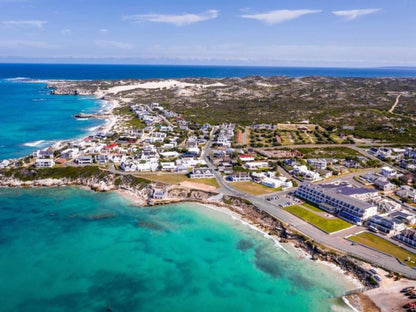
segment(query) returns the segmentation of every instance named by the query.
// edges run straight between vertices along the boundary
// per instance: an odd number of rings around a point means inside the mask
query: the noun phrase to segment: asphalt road
[[[277,207],[263,198],[248,194],[236,189],[226,182],[223,177],[215,168],[208,158],[210,150],[211,139],[210,139],[204,152],[203,157],[209,165],[212,170],[217,181],[220,186],[219,192],[225,195],[235,196],[246,199],[259,208],[281,221],[289,225],[298,231],[309,237],[316,242],[360,259],[370,263],[401,274],[411,278],[416,279],[416,271],[409,267],[401,264],[394,258],[382,253],[360,245],[352,245],[352,243],[344,238],[348,229],[331,235],[329,235],[310,224],[293,215],[288,212]]]

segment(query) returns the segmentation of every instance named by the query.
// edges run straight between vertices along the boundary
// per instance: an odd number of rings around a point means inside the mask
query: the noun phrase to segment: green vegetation
[[[336,232],[337,231],[348,228],[352,226],[351,224],[341,219],[334,217],[326,218],[306,209],[301,207],[302,206],[294,205],[292,206],[284,207],[284,209],[319,228],[328,233]]]
[[[302,153],[303,153],[305,158],[353,158],[357,156],[363,156],[361,153],[353,149],[345,147],[324,147],[320,148],[298,148],[298,150]]]
[[[135,116],[135,114],[130,108],[128,105],[123,105],[119,107],[115,109],[114,108],[114,113],[120,115],[124,116],[126,119],[125,124],[134,128],[135,129],[142,129],[146,127],[145,123],[141,120]]]
[[[134,176],[147,179],[151,181],[164,183],[169,184],[178,184],[186,181],[190,182],[203,184],[211,186],[218,188],[219,186],[215,179],[214,178],[210,179],[193,179],[189,178],[186,174],[168,173],[152,173],[150,174],[137,174]]]
[[[110,173],[101,169],[97,166],[92,166],[74,167],[70,166],[67,167],[39,168],[41,169],[33,168],[10,169],[4,172],[4,175],[8,177],[13,177],[25,181],[31,181],[41,179],[53,178],[54,179],[60,179],[65,178],[73,180],[78,179],[83,179],[94,178],[98,180],[106,178]],[[116,178],[114,182],[116,186],[117,186],[123,183],[133,186],[137,186],[141,185],[143,187],[149,184],[151,182],[144,178],[135,177],[131,175],[124,175]]]
[[[286,136],[281,132],[282,143],[297,142],[314,143],[351,142],[357,137],[400,143],[415,143],[416,129],[413,125],[416,117],[416,78],[368,78],[314,77],[291,78],[282,76],[268,77],[253,76],[240,79],[230,78],[185,78],[180,80],[190,83],[203,84],[214,84],[220,82],[221,86],[206,88],[189,88],[192,92],[192,96],[179,94],[177,88],[128,90],[120,93],[130,98],[132,102],[145,103],[154,101],[173,111],[181,114],[183,118],[191,122],[202,124],[206,122],[213,124],[220,124],[224,122],[233,122],[243,127],[258,123],[296,123],[306,119],[312,124],[319,124],[322,128],[297,133],[292,131]],[[67,87],[88,89],[92,91],[99,88],[103,90],[119,85],[118,81],[85,81],[83,82],[73,82]],[[404,94],[393,114],[388,112],[394,103],[398,93]],[[130,120],[135,123],[131,114],[122,107],[120,113],[131,116]],[[136,83],[133,79],[124,83]],[[252,144],[267,144],[260,142]]]
[[[245,182],[237,182],[231,183],[232,186],[237,189],[250,194],[255,195],[261,195],[271,193],[278,191],[278,189],[273,189],[257,183],[249,181]]]
[[[82,167],[63,167],[45,168],[37,169],[33,168],[25,169],[10,169],[5,172],[5,176],[10,177],[14,177],[23,181],[28,181],[37,179],[56,178],[54,179],[67,178],[73,179],[80,178],[87,178],[97,176],[101,178],[105,176],[106,172],[102,171],[96,166],[86,166]]]
[[[323,212],[325,211],[321,209],[316,205],[312,203],[306,202],[301,205],[302,206],[303,206],[311,210],[318,212]]]
[[[388,254],[394,257],[396,257],[410,266],[416,267],[416,255],[378,236],[367,232],[363,232],[356,235],[349,237],[348,239]],[[407,261],[409,257],[411,261]]]

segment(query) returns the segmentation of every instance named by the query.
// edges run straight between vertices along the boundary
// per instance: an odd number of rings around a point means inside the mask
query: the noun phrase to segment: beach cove
[[[211,310],[224,311],[233,308],[245,311],[259,310],[266,311],[342,311],[346,308],[338,297],[356,286],[328,267],[312,262],[286,245],[287,252],[262,234],[223,213],[197,205],[187,203],[139,209],[115,193],[96,193],[84,190],[65,187],[61,188],[23,189],[1,189],[0,193],[3,200],[1,222],[2,236],[0,270],[9,282],[1,287],[1,292],[6,300],[6,311],[87,311],[104,309],[109,306],[116,310],[145,311],[154,310],[156,303],[159,311],[176,311]]]
[[[102,194],[73,188],[27,189],[12,189],[1,190],[0,197],[7,200],[10,195],[13,199],[10,207],[20,207],[13,200],[24,202],[24,198],[28,196],[36,207],[38,202],[42,209],[34,208],[32,212],[40,212],[46,207],[52,207],[59,210],[67,205],[71,207],[64,219],[81,219],[85,224],[96,223],[100,225],[104,225],[103,229],[95,229],[93,235],[100,237],[112,236],[111,234],[100,232],[108,226],[103,223],[123,220],[126,225],[144,218],[143,222],[138,221],[134,226],[143,230],[143,235],[155,238],[155,233],[165,233],[164,225],[169,224],[167,233],[171,234],[177,230],[180,235],[183,225],[185,233],[188,225],[199,224],[200,219],[204,219],[197,231],[209,233],[218,238],[212,240],[213,247],[222,249],[221,242],[229,243],[223,250],[237,250],[241,260],[233,251],[229,257],[223,252],[217,253],[213,256],[207,256],[212,263],[214,258],[226,261],[223,270],[233,271],[234,267],[229,264],[242,262],[240,275],[229,276],[220,270],[219,274],[212,272],[212,277],[219,277],[206,284],[202,277],[198,277],[199,272],[205,279],[212,266],[205,264],[200,268],[199,260],[205,261],[204,255],[200,258],[198,246],[205,246],[205,242],[211,242],[206,236],[203,241],[191,241],[194,237],[192,232],[188,232],[182,239],[188,238],[188,233],[192,239],[182,244],[180,239],[178,246],[184,247],[180,250],[173,247],[174,253],[182,254],[186,248],[190,248],[189,256],[191,260],[185,262],[188,267],[195,263],[202,271],[192,269],[183,273],[183,269],[176,261],[181,263],[182,259],[168,258],[169,261],[158,261],[164,256],[157,253],[152,255],[147,265],[137,268],[137,263],[118,258],[113,255],[118,252],[121,256],[126,252],[129,257],[140,263],[141,258],[134,258],[144,252],[139,248],[128,250],[135,243],[127,240],[127,249],[117,250],[118,243],[124,241],[119,237],[117,241],[109,239],[105,245],[94,245],[97,238],[89,237],[88,228],[86,235],[85,245],[92,241],[91,248],[93,244],[97,250],[104,250],[109,249],[110,253],[98,254],[90,259],[91,250],[86,249],[79,253],[77,249],[68,248],[67,253],[60,254],[58,258],[62,260],[68,257],[67,264],[69,269],[63,269],[69,272],[74,269],[78,272],[71,272],[72,277],[65,277],[52,287],[55,293],[53,297],[48,294],[33,294],[32,299],[24,294],[20,296],[24,301],[15,300],[13,310],[30,311],[54,309],[63,305],[63,311],[69,310],[71,305],[77,309],[87,311],[105,309],[109,307],[122,306],[121,310],[128,309],[152,310],[151,301],[160,302],[164,306],[172,305],[172,301],[177,300],[189,303],[189,310],[201,309],[200,305],[206,305],[208,310],[227,310],[234,308],[251,310],[258,309],[268,311],[282,310],[307,311],[340,311],[344,309],[351,310],[342,303],[340,297],[345,291],[362,286],[356,283],[351,284],[350,275],[346,279],[343,271],[331,261],[325,262],[325,266],[318,262],[311,262],[309,253],[303,253],[303,249],[296,249],[286,243],[283,250],[277,242],[279,235],[270,240],[271,236],[264,238],[265,233],[258,231],[265,230],[262,223],[253,224],[249,222],[241,226],[241,218],[248,218],[244,213],[231,214],[231,221],[229,216],[224,216],[224,212],[229,213],[221,207],[209,206],[218,212],[213,212],[206,208],[195,204],[186,203],[186,198],[182,197],[176,198],[169,198],[166,202],[179,202],[178,204],[139,209],[113,193]],[[93,122],[92,127],[81,127],[77,133],[68,137],[57,135],[54,140],[43,140],[33,132],[34,140],[18,145],[19,154],[23,145],[29,151],[45,147],[61,139],[79,137],[96,131],[103,122],[94,119],[82,120],[77,120],[72,117],[78,112],[95,113],[102,107],[102,101],[96,100],[103,97],[111,103],[113,108],[118,105],[118,93],[126,91],[144,88],[168,88],[178,85],[178,81],[168,80],[150,84],[138,84],[119,86],[109,90],[92,95],[74,96],[61,95],[57,96],[49,95],[54,99],[62,101],[75,101],[76,105],[72,103],[68,106],[62,105],[56,113],[61,114],[72,123],[86,125]],[[112,188],[102,181],[92,184],[91,181],[83,181],[79,182],[59,180],[47,180],[38,180],[33,183],[29,180],[19,185],[7,185],[11,186],[23,186],[27,187],[38,186],[71,185],[86,186],[99,191],[105,191],[118,188]],[[61,224],[59,219],[55,225],[67,228],[70,242],[65,241],[65,236],[61,242],[61,235],[59,231],[54,232],[59,246],[75,246],[79,241],[69,237],[74,234],[80,239],[84,240],[84,235],[70,231],[72,224]],[[114,256],[117,260],[118,264],[122,263],[120,270],[114,270],[118,274],[103,281],[99,278],[94,280],[97,276],[102,277],[106,276],[105,265],[93,266],[108,258],[112,263]],[[198,273],[196,280],[199,286],[194,290],[189,290],[188,285],[177,281],[164,281],[165,276],[181,274],[181,282],[186,280],[194,273]],[[150,193],[145,196],[138,196],[137,191],[127,196],[128,192],[122,190],[122,195],[139,202],[139,206],[145,206],[148,202]],[[109,131],[114,127],[120,126],[123,121],[111,113],[104,128]],[[227,235],[236,236],[240,235],[240,226],[244,227],[243,233],[247,231],[252,233],[247,237],[241,239],[242,243],[238,241],[226,239]],[[39,266],[39,260],[35,263],[22,263],[24,267],[40,268],[39,275],[45,274],[48,270],[46,266]],[[218,227],[229,226],[229,230],[238,233],[211,233],[212,228]],[[9,82],[25,85],[41,86],[41,92],[45,94],[50,91],[44,89],[45,81],[40,85],[36,83],[24,83],[13,80]],[[48,125],[48,128],[62,130],[62,133],[68,134],[72,125],[64,127]],[[175,212],[172,220],[165,220],[163,212],[168,210]],[[22,277],[16,280],[27,285],[37,284],[35,280],[27,281]],[[87,302],[88,306],[83,307],[73,300],[74,296]],[[156,216],[156,220],[148,220],[148,216],[136,216],[137,211],[142,211],[141,213]],[[83,286],[79,288],[70,286],[67,281],[72,279]],[[186,311],[188,307],[173,305],[171,310]],[[203,192],[190,199],[203,203],[207,201],[203,198],[198,198]],[[3,245],[9,245],[8,236],[10,231],[5,231]],[[174,263],[175,269],[162,270],[167,263]],[[58,214],[47,208],[48,214],[43,217],[54,217]],[[96,270],[102,270],[92,279],[87,273]],[[38,236],[38,242],[49,242],[49,237]],[[182,218],[188,215],[194,221],[182,223]],[[175,247],[177,236],[173,236],[168,239],[172,241],[170,245]],[[42,258],[57,258],[54,254],[45,253]],[[275,285],[275,282],[279,283],[283,281],[290,289]],[[112,287],[119,287],[123,293],[113,293]],[[109,300],[97,294],[100,290],[109,296]],[[250,273],[247,279],[244,271],[253,269],[257,273]],[[42,255],[42,247],[30,253]],[[238,306],[249,296],[250,300],[249,304]],[[14,216],[6,220],[6,222],[20,219],[20,216]],[[123,228],[116,231],[129,234],[130,227],[127,230]],[[35,240],[25,241],[23,245],[31,245]],[[119,280],[127,280],[125,285],[118,285]],[[53,281],[47,281],[43,283],[47,289],[48,284],[52,285]],[[141,278],[143,274],[150,274],[143,282]],[[264,243],[267,251],[263,254],[261,247]],[[214,288],[214,284],[220,284],[221,291]],[[95,298],[91,303],[88,299],[91,295]],[[52,275],[60,276],[57,272],[53,270]],[[148,253],[148,243],[143,251]],[[25,250],[21,247],[22,255],[25,255]],[[110,289],[106,289],[101,285],[108,285]],[[151,247],[151,251],[160,248],[158,247]],[[334,284],[328,284],[328,280],[332,280]],[[162,220],[158,219],[160,213],[163,217]],[[195,210],[198,215],[193,219]],[[8,269],[4,269],[5,274],[10,271]],[[217,220],[223,225],[216,225]],[[211,307],[206,302],[213,302]],[[52,223],[58,220],[51,218]],[[84,209],[92,206],[92,210]],[[180,215],[177,220],[175,213]],[[32,95],[32,100],[38,99]],[[130,213],[131,208],[136,213]],[[101,287],[98,292],[95,287]],[[85,230],[81,225],[80,231]],[[145,299],[140,296],[143,292]],[[187,88],[187,84],[180,87]],[[109,197],[109,204],[105,203]],[[138,241],[144,240],[141,236]],[[229,298],[242,298],[238,300]],[[83,262],[80,266],[77,262]],[[321,269],[327,273],[321,273]],[[115,272],[109,272],[109,276]],[[131,275],[132,280],[127,279]],[[28,292],[34,291],[28,288]],[[158,267],[155,272],[154,266]],[[253,279],[249,276],[254,274]],[[223,239],[218,237],[224,235]],[[167,253],[173,251],[168,249]],[[288,256],[281,256],[288,253]],[[160,202],[154,204],[164,204]],[[129,216],[132,220],[127,220]],[[137,255],[135,251],[140,251]],[[140,277],[136,279],[138,273]],[[64,290],[59,292],[54,290]],[[158,292],[156,296],[153,292]],[[137,235],[133,232],[132,236]],[[305,298],[309,299],[302,302]],[[220,214],[215,216],[211,214]],[[167,287],[172,285],[176,287]],[[248,293],[245,288],[249,289]],[[164,310],[163,306],[160,310]],[[300,299],[295,296],[300,296]]]

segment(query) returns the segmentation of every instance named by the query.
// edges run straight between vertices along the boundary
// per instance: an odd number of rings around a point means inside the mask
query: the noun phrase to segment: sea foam
[[[25,146],[31,147],[35,147],[40,145],[46,141],[44,140],[39,140],[37,141],[29,142],[22,144]]]

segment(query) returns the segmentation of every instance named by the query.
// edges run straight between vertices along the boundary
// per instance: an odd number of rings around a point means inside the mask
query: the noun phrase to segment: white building
[[[397,173],[395,169],[391,168],[386,166],[381,169],[381,174],[386,177],[394,177]]]
[[[79,156],[76,160],[76,162],[80,165],[85,165],[92,164],[93,162],[93,157],[91,156]]]
[[[124,171],[130,172],[132,171],[136,171],[137,167],[136,166],[133,162],[122,162],[120,166],[120,168]]]
[[[48,159],[37,158],[35,162],[35,166],[39,168],[52,167],[56,164],[55,163],[53,159],[47,158]]]
[[[360,224],[369,218],[377,214],[377,206],[357,199],[351,196],[349,196],[350,190],[354,190],[354,188],[331,184],[320,184],[322,185],[307,183],[305,183],[300,185],[296,191],[296,195],[304,199],[319,205],[319,207],[332,213],[336,213],[340,216],[354,223]]]
[[[245,172],[234,172],[230,177],[231,181],[234,182],[246,182],[251,181],[251,178],[249,173]]]
[[[245,164],[246,168],[250,170],[254,170],[262,168],[268,168],[269,166],[268,162],[255,161],[253,162],[246,162]]]
[[[171,171],[175,169],[176,168],[176,164],[173,162],[162,162],[160,163],[162,170],[167,171]]]
[[[261,184],[268,187],[273,188],[278,188],[282,186],[282,181],[278,179],[266,177],[259,183]]]
[[[309,170],[305,165],[299,165],[301,166],[295,165],[293,167],[292,174],[301,176],[304,180],[311,181],[316,181],[321,179],[320,175],[317,172]]]
[[[190,172],[189,177],[192,178],[214,178],[214,175],[211,169],[209,168],[195,168]]]
[[[327,167],[327,163],[326,159],[318,159],[312,158],[314,159],[308,159],[307,162],[316,169],[326,169]]]
[[[8,160],[4,160],[0,162],[0,169],[3,169],[8,167],[10,163],[10,161]]]
[[[405,229],[405,224],[400,220],[386,216],[377,215],[372,217],[368,220],[366,224],[373,227],[382,232],[389,235],[390,234],[394,234],[399,232]]]
[[[68,148],[70,149],[66,149],[61,152],[61,158],[69,159],[73,159],[77,157],[79,154],[79,149],[77,148]]]

